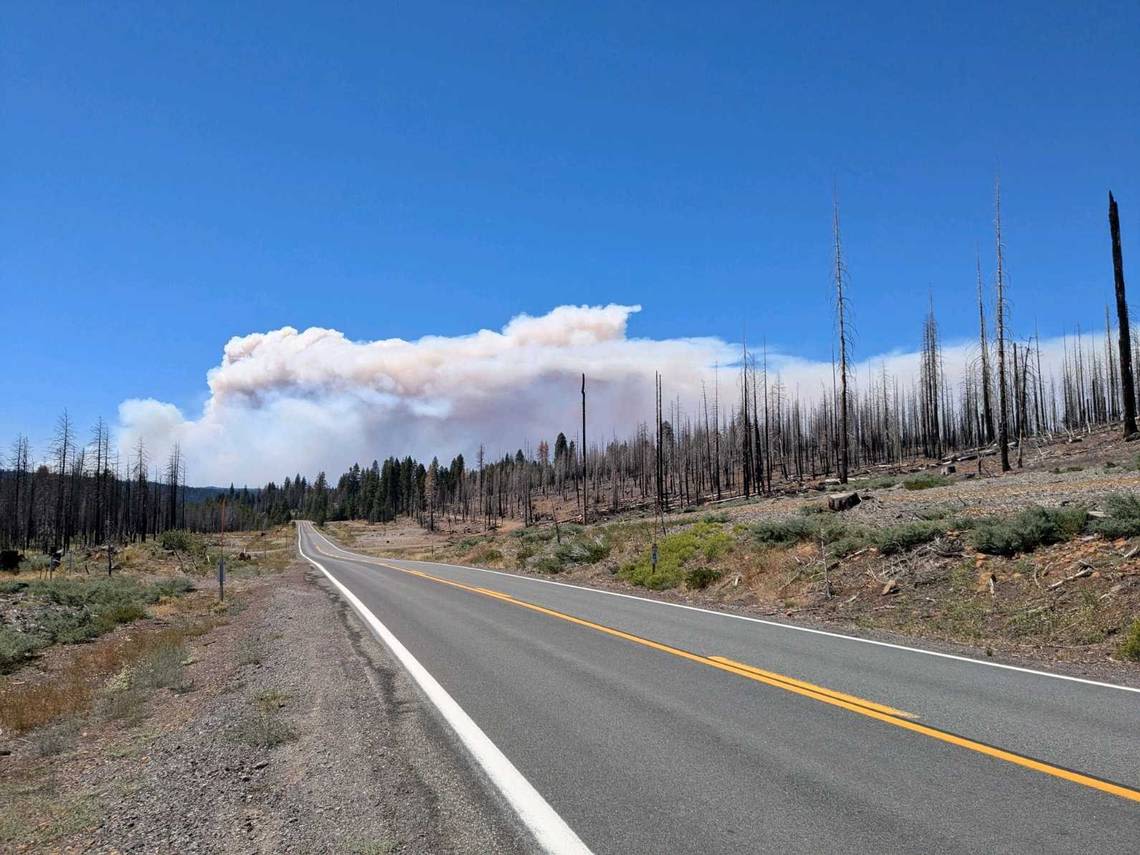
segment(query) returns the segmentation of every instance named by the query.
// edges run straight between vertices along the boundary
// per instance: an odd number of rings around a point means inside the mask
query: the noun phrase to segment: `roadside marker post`
[[[224,602],[225,563],[224,548],[225,501],[223,499],[221,503],[220,528],[220,554],[218,566],[219,601]]]

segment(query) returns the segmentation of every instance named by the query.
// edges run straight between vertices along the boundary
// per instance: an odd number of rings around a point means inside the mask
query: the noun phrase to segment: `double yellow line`
[[[1140,791],[1112,782],[1042,761],[914,721],[915,715],[888,706],[823,687],[785,675],[761,669],[722,656],[705,656],[519,599],[507,594],[487,588],[473,586],[373,559],[364,562],[492,598],[633,643],[793,693],[993,758],[1129,800],[1140,803]]]

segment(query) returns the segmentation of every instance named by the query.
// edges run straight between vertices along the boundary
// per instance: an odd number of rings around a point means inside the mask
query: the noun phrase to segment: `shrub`
[[[697,590],[706,588],[711,584],[721,578],[722,572],[718,570],[702,565],[689,570],[685,575],[685,583],[688,588]]]
[[[906,551],[933,540],[945,534],[947,527],[944,522],[930,520],[924,521],[912,522],[890,527],[877,532],[875,537],[876,545],[882,554],[889,555]]]
[[[1123,640],[1118,649],[1119,655],[1126,660],[1136,661],[1140,661],[1140,616],[1133,621]]]
[[[69,721],[38,732],[34,741],[36,752],[40,757],[47,757],[59,755],[74,748],[77,743],[80,729],[78,721]]]
[[[516,553],[516,562],[519,569],[523,569],[527,566],[527,562],[537,553],[537,549],[533,543],[525,541],[518,546]]]
[[[714,561],[730,549],[734,540],[718,525],[701,521],[681,530],[663,537],[658,544],[658,560],[656,570],[651,563],[651,550],[646,550],[638,560],[623,567],[620,574],[635,584],[658,590],[677,586],[682,580],[686,564],[696,559]]]
[[[29,659],[39,647],[43,646],[37,638],[16,631],[6,626],[0,626],[0,672],[11,670]]]
[[[821,533],[823,538],[827,554],[833,557],[841,558],[852,554],[872,544],[872,540],[865,530],[859,529],[842,527],[826,528]]]
[[[1132,493],[1120,493],[1109,496],[1106,500],[1107,518],[1095,521],[1092,527],[1094,531],[1111,538],[1140,536],[1140,497]]]
[[[554,539],[556,533],[553,527],[536,527],[535,526],[518,529],[512,532],[512,536],[530,544],[544,542]]]
[[[974,548],[983,553],[1009,556],[1022,552],[1030,552],[1040,546],[1070,540],[1082,531],[1087,521],[1087,513],[1084,508],[1047,508],[1032,506],[1009,518],[984,520],[978,523],[973,535]]]
[[[533,568],[541,572],[554,574],[559,573],[563,570],[563,565],[554,554],[544,554],[535,559],[532,565]]]
[[[27,660],[39,649],[54,643],[71,644],[88,641],[112,630],[119,625],[146,617],[146,605],[157,602],[164,596],[178,596],[194,588],[190,580],[183,577],[167,580],[148,586],[128,577],[40,580],[19,583],[24,599],[21,604],[21,611],[27,614],[31,629],[21,632],[8,627],[0,627],[0,670],[9,670]]]
[[[952,481],[949,477],[935,473],[921,473],[910,478],[906,479],[902,482],[903,487],[908,490],[921,490],[935,488],[949,485]]]
[[[198,543],[197,539],[191,532],[183,530],[166,530],[159,535],[159,545],[164,549],[173,551],[190,552],[195,551],[198,547]]]
[[[819,526],[812,520],[801,518],[790,518],[782,520],[764,520],[751,525],[750,532],[753,540],[760,545],[771,546],[784,546],[815,538],[819,532]]]
[[[476,565],[483,564],[498,564],[503,558],[502,552],[495,548],[489,545],[483,545],[472,553],[469,560]]]
[[[272,690],[261,693],[251,701],[257,710],[244,717],[237,727],[235,735],[239,741],[259,748],[273,748],[295,737],[295,733],[280,716],[279,709],[284,706],[286,696],[282,693]]]
[[[190,685],[184,678],[184,665],[186,657],[186,651],[182,644],[167,642],[159,645],[139,661],[132,671],[131,676],[132,686],[148,689],[169,688],[176,692],[181,693],[189,690]]]
[[[180,596],[194,590],[194,583],[189,577],[182,576],[156,582],[152,587],[152,591],[159,597],[171,597]]]
[[[610,545],[606,537],[603,535],[596,538],[586,537],[578,538],[568,541],[564,541],[555,548],[555,555],[562,564],[593,564],[607,557],[610,551]]]

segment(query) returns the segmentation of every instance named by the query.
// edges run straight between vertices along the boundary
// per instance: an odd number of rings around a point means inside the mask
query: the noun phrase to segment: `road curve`
[[[1140,692],[967,660],[523,577],[438,563],[365,557],[343,549],[307,523],[298,524],[300,553],[316,564],[388,632],[432,678],[586,847],[596,853],[929,852],[1136,853],[1140,844]]]

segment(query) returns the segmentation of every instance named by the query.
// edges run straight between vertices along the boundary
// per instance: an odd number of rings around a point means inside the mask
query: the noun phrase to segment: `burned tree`
[[[1006,363],[1005,358],[1005,324],[1006,318],[1004,268],[1004,252],[1001,231],[1000,196],[1000,180],[995,180],[995,236],[997,267],[995,284],[996,290],[996,334],[997,340],[999,405],[998,422],[998,440],[1001,468],[1004,473],[1011,470],[1009,459],[1009,436]]]
[[[839,397],[838,404],[839,416],[838,473],[840,483],[846,484],[848,480],[848,459],[849,447],[847,373],[848,341],[847,326],[847,303],[845,281],[846,273],[842,259],[839,204],[836,197],[833,208],[834,257],[834,279],[839,358]]]
[[[1124,434],[1126,438],[1133,436],[1137,431],[1136,418],[1136,404],[1132,366],[1129,316],[1125,289],[1118,209],[1116,201],[1110,191],[1109,196],[1109,217],[1114,273],[1114,279],[1119,337],[1120,375],[1120,384],[1123,401]]]

